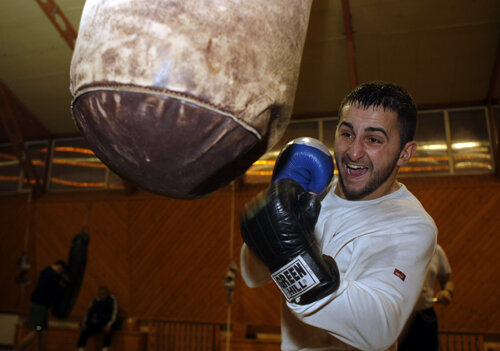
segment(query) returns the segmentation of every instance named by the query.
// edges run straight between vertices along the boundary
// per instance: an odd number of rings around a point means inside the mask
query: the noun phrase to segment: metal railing
[[[148,322],[148,351],[216,351],[220,350],[220,336],[221,328],[220,324],[209,323],[154,320]]]

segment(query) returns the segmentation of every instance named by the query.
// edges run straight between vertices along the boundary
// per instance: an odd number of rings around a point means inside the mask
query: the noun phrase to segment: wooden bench
[[[77,350],[76,345],[80,332],[77,328],[69,326],[50,326],[47,330],[46,345],[46,351],[60,351]],[[112,335],[112,344],[109,351],[147,351],[147,333],[138,331],[115,330]],[[102,347],[102,334],[97,334],[88,339],[86,351],[100,351]],[[21,350],[19,340],[15,350],[25,351],[37,349],[36,344],[38,341],[36,337]],[[34,333],[27,330],[25,324],[17,327],[23,329],[17,333],[25,339]]]
[[[150,321],[148,324],[148,351],[178,351],[185,350],[208,351],[218,351],[220,339],[220,325],[213,323],[183,322],[167,321]]]
[[[227,346],[226,340],[221,340],[221,346],[220,351],[224,351],[228,350],[233,351],[281,351],[281,342],[278,340],[250,339],[246,338],[232,338]]]
[[[281,341],[280,326],[258,325],[251,325],[234,323],[232,331],[231,340],[227,341],[227,334],[222,336],[220,351],[224,351],[228,350],[233,351],[281,351]]]

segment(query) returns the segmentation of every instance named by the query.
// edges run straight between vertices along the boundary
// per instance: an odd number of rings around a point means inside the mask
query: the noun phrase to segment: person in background
[[[98,293],[91,303],[81,325],[82,329],[77,344],[78,350],[81,351],[85,350],[86,343],[89,337],[98,333],[103,332],[104,334],[104,338],[102,350],[104,351],[108,351],[111,344],[111,339],[112,329],[117,319],[118,311],[118,302],[115,296],[110,293],[109,289],[105,286],[101,286],[98,290]]]
[[[438,245],[429,265],[426,278],[419,299],[416,304],[414,312],[410,319],[403,335],[400,339],[398,350],[402,351],[423,350],[436,351],[439,349],[438,326],[437,316],[434,307],[434,303],[442,304],[446,306],[450,304],[454,294],[454,284],[451,278],[451,267],[443,248]],[[436,278],[440,286],[440,290],[436,295],[434,289]]]
[[[31,297],[29,316],[27,327],[39,333],[38,339],[39,350],[44,350],[45,346],[46,330],[48,326],[48,314],[49,310],[53,305],[61,287],[61,280],[64,279],[63,275],[68,266],[64,260],[57,260],[51,265],[44,268],[39,274],[38,280]]]

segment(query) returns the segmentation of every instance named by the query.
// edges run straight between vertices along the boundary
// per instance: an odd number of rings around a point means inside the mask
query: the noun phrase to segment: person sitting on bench
[[[101,286],[98,290],[98,294],[93,300],[81,325],[82,329],[77,343],[78,351],[84,351],[88,338],[93,335],[102,332],[104,333],[103,347],[102,351],[108,351],[111,344],[111,332],[117,318],[118,312],[118,303],[116,297],[110,293],[109,289],[105,286]]]

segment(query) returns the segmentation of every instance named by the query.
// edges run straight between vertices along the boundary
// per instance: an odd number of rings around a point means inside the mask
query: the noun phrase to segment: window
[[[409,163],[400,169],[400,177],[413,176],[463,174],[477,174],[492,173],[494,168],[493,163],[491,142],[489,135],[486,108],[455,109],[430,111],[419,111],[415,139],[418,145],[416,153]],[[245,175],[245,182],[266,182],[270,180],[275,161],[281,149],[288,142],[299,137],[313,137],[319,139],[333,152],[335,132],[338,121],[338,116],[329,118],[291,121],[282,139],[250,168]],[[497,124],[498,122],[499,109],[495,108]]]
[[[76,138],[72,139],[59,139],[54,141],[51,160],[51,168],[48,181],[48,187],[49,191],[58,190],[73,190],[106,189],[110,188],[115,189],[121,187],[121,182],[117,176],[111,173],[107,167],[98,159],[83,138]]]
[[[489,135],[485,109],[471,109],[465,110],[449,111],[450,134],[451,150],[454,172],[458,174],[487,173],[493,171],[493,165],[491,144]]]
[[[417,125],[415,137],[417,144],[417,149],[413,157],[408,164],[400,169],[400,174],[405,175],[409,174],[416,175],[420,175],[432,173],[435,174],[448,174],[450,169],[449,164],[448,146],[446,140],[446,129],[444,115],[442,111],[435,112],[419,113],[417,120]]]
[[[18,158],[10,144],[0,145],[0,192],[5,193],[14,193],[19,191],[20,187],[20,167],[19,163]]]
[[[485,174],[494,172],[493,148],[490,133],[492,127],[497,134],[500,121],[500,108],[496,105],[493,109],[493,127],[488,121],[486,108],[482,107],[428,111],[420,111],[415,138],[418,146],[416,153],[409,164],[401,168],[400,177],[415,176],[461,174]],[[121,178],[104,165],[95,155],[88,145],[84,138],[55,139],[50,147],[48,140],[43,140],[25,143],[29,151],[34,170],[41,181],[48,173],[47,191],[123,189],[124,185]],[[275,161],[280,151],[288,142],[299,137],[312,137],[320,140],[333,152],[336,127],[338,123],[338,117],[296,120],[290,122],[281,140],[249,168],[245,174],[245,183],[266,183],[270,181]],[[24,178],[23,170],[19,163],[17,155],[9,144],[2,144],[0,148],[0,194],[9,194],[29,191],[29,187]]]
[[[48,149],[48,141],[46,140],[41,141],[31,142],[27,143],[27,149],[29,153],[33,167],[34,171],[39,182],[42,183],[44,178],[48,159],[47,155]],[[21,168],[21,179],[23,179],[21,186],[24,191],[28,192],[31,188],[27,181],[24,178],[24,172]],[[34,178],[30,181],[35,182]]]

